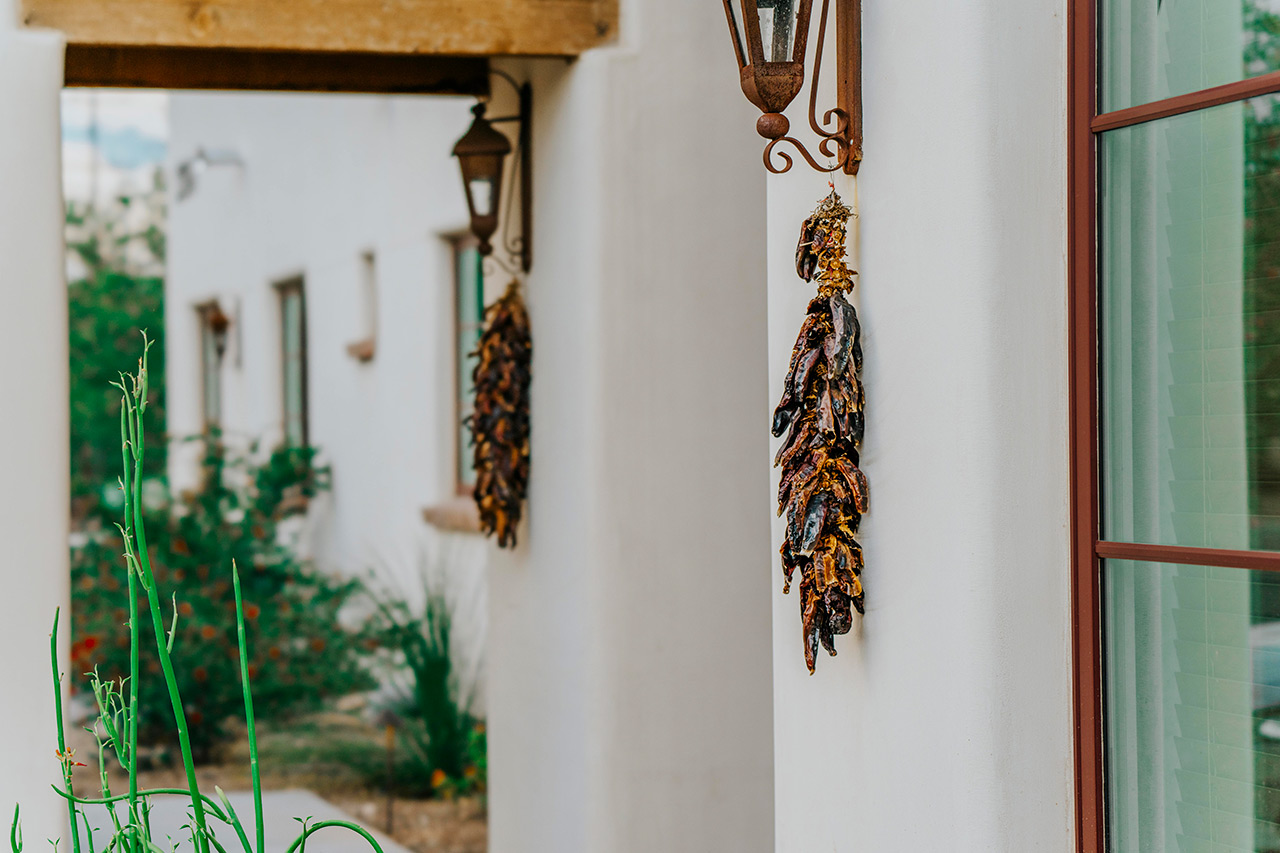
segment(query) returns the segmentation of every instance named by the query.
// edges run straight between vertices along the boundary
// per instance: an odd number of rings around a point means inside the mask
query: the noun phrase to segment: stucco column
[[[783,597],[774,567],[777,852],[786,853],[877,851],[1067,851],[1073,849],[1067,440],[1067,359],[1065,253],[1065,58],[1061,2],[1039,0],[1017,4],[979,0],[963,4],[864,4],[865,159],[858,179],[837,179],[843,197],[858,202],[860,217],[852,227],[861,277],[855,296],[863,331],[867,425],[861,463],[870,483],[870,512],[862,519],[867,615],[837,642],[838,658],[820,652],[815,676],[805,671],[796,594]],[[797,278],[792,260],[800,223],[827,189],[803,164],[769,183],[769,315],[771,398],[776,400],[812,285]],[[803,104],[796,104],[791,127],[804,129]]]
[[[58,777],[48,639],[55,609],[66,602],[68,583],[68,387],[66,296],[63,271],[59,101],[62,78],[62,43],[56,35],[14,31],[11,1],[0,0],[0,153],[0,377],[0,397],[5,415],[0,432],[0,543],[0,732],[4,732],[3,756],[0,760],[0,813],[6,834],[14,803],[21,801],[27,850],[35,850],[63,832],[64,806],[46,787]]]
[[[535,262],[527,290],[534,333],[533,460],[527,524],[519,552],[499,555],[492,573],[488,673],[492,853],[765,853],[773,848],[770,661],[764,216],[764,179],[753,108],[742,98],[721,6],[684,0],[636,0],[624,4],[623,41],[566,65],[551,61],[514,67],[517,77],[532,71],[535,90]]]

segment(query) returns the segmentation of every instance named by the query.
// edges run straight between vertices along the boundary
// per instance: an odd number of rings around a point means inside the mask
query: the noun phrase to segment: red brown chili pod
[[[786,534],[781,550],[785,593],[798,570],[804,656],[809,672],[814,672],[819,645],[835,655],[834,637],[851,630],[853,610],[863,613],[862,550],[855,536],[868,503],[867,481],[858,464],[864,426],[863,391],[858,375],[862,366],[860,328],[855,311],[844,295],[854,287],[854,273],[845,263],[846,225],[851,212],[833,191],[804,223],[796,255],[797,271],[802,278],[818,282],[818,296],[811,300],[792,355],[783,394],[774,413],[772,432],[776,436],[786,435],[774,461],[781,469],[778,515],[787,514]]]
[[[497,538],[500,547],[514,548],[528,483],[530,462],[530,393],[532,344],[529,320],[518,282],[513,280],[502,297],[485,311],[485,326],[476,351],[478,362],[473,372],[475,387],[474,411],[465,421],[472,433],[476,482],[473,493],[479,512],[482,531]]]

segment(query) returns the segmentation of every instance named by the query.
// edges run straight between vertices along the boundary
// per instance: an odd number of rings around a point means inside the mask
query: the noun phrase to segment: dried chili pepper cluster
[[[799,589],[806,665],[813,674],[819,643],[835,656],[834,636],[847,633],[852,625],[852,610],[864,612],[862,584],[863,554],[855,535],[868,503],[868,482],[859,467],[859,451],[864,431],[863,390],[859,377],[862,365],[860,329],[855,311],[844,295],[854,287],[854,273],[845,263],[846,225],[851,213],[834,190],[804,223],[796,258],[797,271],[805,281],[818,281],[818,296],[811,301],[794,348],[782,397],[774,413],[772,431],[776,437],[788,433],[774,461],[782,468],[778,514],[787,513],[786,537],[780,551],[785,577],[784,592],[789,592],[794,571],[800,570]]]
[[[480,338],[476,355],[479,361],[473,372],[475,391],[475,412],[466,419],[473,436],[476,481],[474,495],[484,533],[496,536],[501,547],[514,547],[528,482],[530,463],[530,390],[532,346],[529,320],[518,282],[512,281],[503,296],[485,311],[486,326]]]

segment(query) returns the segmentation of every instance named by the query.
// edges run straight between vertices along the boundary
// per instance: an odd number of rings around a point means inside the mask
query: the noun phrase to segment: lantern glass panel
[[[741,10],[738,0],[730,0],[726,5],[732,17],[732,31],[731,35],[734,40],[735,48],[738,56],[742,57],[749,63],[750,53],[743,39],[745,33]]]
[[[473,212],[476,216],[485,217],[493,215],[495,211],[494,198],[494,181],[489,177],[474,177],[469,180],[468,187]]]
[[[794,60],[792,56],[796,32],[797,0],[755,0],[759,21],[764,60],[768,62],[785,62]]]

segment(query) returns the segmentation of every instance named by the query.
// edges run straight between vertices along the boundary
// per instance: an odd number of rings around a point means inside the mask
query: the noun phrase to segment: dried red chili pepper
[[[810,303],[793,352],[780,403],[774,411],[772,431],[775,436],[787,435],[774,461],[781,469],[777,514],[787,513],[786,535],[781,550],[785,592],[789,592],[794,572],[798,569],[805,662],[813,674],[819,645],[835,656],[834,636],[846,633],[852,628],[852,611],[864,612],[862,549],[856,538],[861,516],[868,509],[868,482],[858,466],[864,423],[860,329],[855,310],[844,295],[854,287],[854,273],[845,263],[846,225],[851,213],[834,190],[804,223],[796,256],[797,273],[806,281],[818,281],[818,295]]]
[[[485,311],[486,324],[475,354],[479,360],[473,372],[475,406],[473,414],[465,419],[472,433],[476,482],[473,494],[479,511],[481,526],[486,535],[496,536],[500,547],[513,548],[516,543],[516,534],[527,490],[530,462],[530,391],[532,346],[529,320],[518,282],[513,280],[503,296]]]

